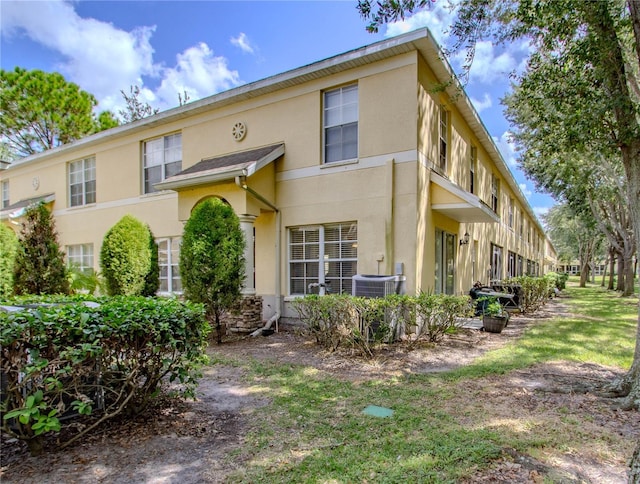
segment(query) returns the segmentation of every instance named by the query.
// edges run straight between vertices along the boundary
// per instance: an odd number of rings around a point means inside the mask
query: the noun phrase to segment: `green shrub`
[[[27,209],[20,235],[20,243],[16,255],[14,270],[14,293],[19,294],[68,294],[70,290],[64,259],[64,253],[60,250],[53,217],[43,203]]]
[[[551,278],[541,277],[521,276],[509,280],[509,284],[515,284],[521,286],[520,304],[520,308],[523,313],[532,313],[540,309],[547,301],[552,290],[554,282]]]
[[[334,350],[341,346],[350,346],[366,356],[372,356],[376,346],[382,343],[390,343],[400,340],[405,335],[412,343],[422,340],[437,342],[447,333],[457,328],[461,323],[461,318],[469,315],[470,309],[469,296],[428,295],[423,293],[416,297],[393,295],[383,298],[363,298],[346,295],[307,296],[296,300],[292,303],[302,322],[310,334],[315,337],[317,343],[330,350]]]
[[[210,198],[202,202],[195,207],[185,226],[181,248],[180,263],[180,271],[185,297],[189,300],[204,304],[209,318],[215,321],[218,343],[221,343],[222,335],[220,317],[222,312],[231,308],[240,300],[242,284],[244,279],[244,253],[245,243],[238,219],[232,208],[217,198]]]
[[[145,279],[152,269],[151,264],[152,253],[149,240],[151,236],[148,227],[131,215],[126,215],[105,233],[100,254],[100,263],[108,295],[141,295],[145,287]]]
[[[439,342],[445,334],[460,327],[462,319],[460,318],[469,316],[471,312],[470,298],[467,296],[457,296],[441,294],[431,294],[423,292],[414,298],[410,298],[410,319],[415,335],[415,340],[426,340],[430,342]]]
[[[554,286],[560,290],[564,290],[566,287],[566,282],[568,279],[569,275],[566,273],[549,272],[544,275],[544,277],[550,280]]]
[[[70,426],[83,415],[94,415],[99,423],[120,414],[136,414],[142,412],[169,382],[179,381],[183,394],[193,395],[199,374],[198,367],[204,360],[203,352],[209,330],[202,306],[170,299],[155,299],[136,297],[120,297],[109,299],[96,299],[102,304],[94,307],[68,302],[92,299],[74,296],[65,298],[13,299],[11,303],[40,304],[36,307],[13,313],[0,313],[0,346],[2,353],[2,371],[6,378],[2,407],[2,429],[26,441],[34,454],[41,450],[42,436],[49,431],[58,431],[64,426]]]
[[[0,297],[5,297],[11,295],[13,291],[13,274],[16,255],[18,248],[18,238],[12,229],[1,223],[0,224]]]
[[[354,317],[354,309],[351,303],[351,297],[346,295],[332,294],[326,296],[310,295],[294,300],[292,304],[310,335],[314,337],[317,343],[327,349],[334,351],[348,339],[350,322]]]
[[[149,270],[145,277],[145,283],[141,295],[144,296],[155,296],[159,288],[160,283],[159,252],[158,244],[156,242],[150,227],[147,226],[149,237],[150,263]]]

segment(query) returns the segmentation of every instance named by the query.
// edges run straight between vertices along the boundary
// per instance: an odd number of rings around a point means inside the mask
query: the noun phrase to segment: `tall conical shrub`
[[[70,290],[64,259],[64,254],[60,249],[58,238],[53,217],[43,203],[27,209],[19,238],[20,242],[16,256],[14,271],[14,293],[19,294],[68,294]]]
[[[180,271],[185,297],[191,301],[204,303],[209,320],[214,320],[218,335],[218,343],[221,343],[220,318],[222,312],[232,307],[241,298],[241,290],[244,279],[244,254],[245,242],[238,218],[231,207],[218,199],[212,198],[200,203],[193,211],[184,229],[180,258]]]

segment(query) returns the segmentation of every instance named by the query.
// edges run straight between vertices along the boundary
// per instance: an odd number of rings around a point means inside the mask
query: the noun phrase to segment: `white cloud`
[[[173,67],[166,67],[154,61],[154,50],[151,41],[155,26],[140,26],[128,32],[120,29],[109,23],[79,16],[75,11],[72,3],[56,0],[44,2],[3,2],[0,28],[3,36],[26,34],[30,39],[60,54],[64,61],[55,67],[66,79],[76,83],[83,89],[93,94],[99,101],[98,110],[110,109],[116,112],[125,105],[119,90],[128,92],[131,85],[138,85],[141,89],[141,99],[161,109],[178,105],[178,94],[187,91],[192,100],[240,84],[238,73],[228,68],[226,59],[214,56],[210,48],[203,43],[190,47],[177,56],[177,64]],[[145,84],[144,78],[157,80],[158,89]],[[38,14],[34,16],[34,9],[37,4]]]
[[[539,207],[532,207],[533,210],[535,214],[539,220],[542,220],[544,215],[548,212],[551,207],[541,207],[537,206]]]
[[[527,199],[533,194],[533,193],[526,183],[519,183],[519,187],[522,192]]]
[[[469,72],[470,80],[486,84],[491,84],[498,80],[504,80],[517,68],[519,64],[511,48],[501,52],[489,41],[481,41],[476,43],[474,58]],[[454,59],[461,67],[465,61],[466,51],[460,51],[455,54]]]
[[[509,131],[505,131],[499,138],[493,137],[494,142],[498,148],[503,157],[507,164],[511,167],[515,167],[517,163],[516,162],[516,151],[515,144],[510,140],[511,134]]]
[[[232,44],[240,48],[243,52],[251,54],[255,54],[255,49],[247,36],[243,31],[236,37],[232,37],[230,40]]]
[[[458,2],[449,1],[451,2],[443,1],[431,3],[429,7],[414,14],[404,20],[388,24],[385,34],[386,37],[391,37],[427,26],[440,46],[445,46],[449,38],[449,29],[454,18],[454,13],[451,6]]]
[[[213,52],[204,42],[187,49],[182,53],[177,55],[177,63],[175,67],[163,69],[162,74],[163,79],[156,92],[160,105],[167,108],[178,104],[178,93],[182,94],[186,91],[192,101],[230,88],[240,84],[238,71],[228,69],[226,57],[214,56]]]
[[[484,110],[493,106],[491,97],[488,93],[484,93],[483,98],[482,100],[478,100],[472,97],[471,96],[471,101],[478,113],[480,113]]]

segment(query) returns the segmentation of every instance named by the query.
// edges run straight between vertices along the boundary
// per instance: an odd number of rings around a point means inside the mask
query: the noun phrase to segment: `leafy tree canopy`
[[[94,96],[80,89],[78,85],[68,82],[60,73],[48,73],[38,70],[28,70],[18,67],[12,71],[0,70],[0,134],[6,141],[11,152],[19,156],[26,156],[68,143],[107,127],[112,127],[114,119],[111,114],[111,122],[107,123],[108,115],[101,115],[99,122],[94,118],[93,108],[98,104]]]

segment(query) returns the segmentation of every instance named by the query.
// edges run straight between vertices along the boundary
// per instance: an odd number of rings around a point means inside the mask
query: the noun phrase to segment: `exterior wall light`
[[[465,232],[464,236],[460,239],[459,244],[460,246],[469,244],[470,236],[468,232]]]

